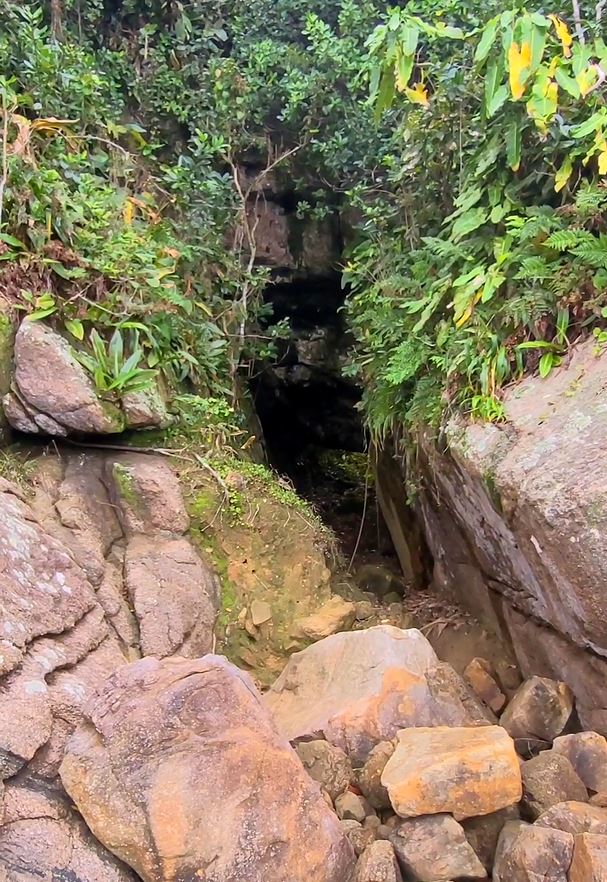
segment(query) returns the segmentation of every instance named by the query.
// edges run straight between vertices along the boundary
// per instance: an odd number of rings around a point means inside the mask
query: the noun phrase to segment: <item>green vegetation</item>
[[[394,9],[380,0],[69,0],[0,0],[0,109],[2,136],[0,163],[0,284],[10,307],[63,329],[102,393],[142,389],[162,374],[181,419],[168,433],[198,435],[203,446],[238,448],[247,438],[234,409],[241,372],[258,356],[273,357],[273,340],[286,332],[260,300],[269,275],[258,263],[254,206],[271,183],[298,203],[292,207],[302,222],[340,214],[347,241],[344,281],[349,293],[347,311],[356,341],[349,371],[361,377],[369,432],[378,440],[401,424],[437,423],[454,406],[491,421],[502,418],[501,387],[527,370],[547,376],[578,336],[592,332],[606,345],[607,233],[603,216],[607,201],[607,114],[603,98],[607,64],[602,3],[559,7],[456,0],[413,0]]]

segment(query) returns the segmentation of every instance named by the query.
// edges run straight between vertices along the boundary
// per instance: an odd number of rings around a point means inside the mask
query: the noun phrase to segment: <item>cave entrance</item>
[[[262,425],[268,460],[272,466],[291,481],[299,493],[311,503],[338,538],[346,565],[354,558],[353,569],[368,564],[387,566],[398,572],[398,563],[390,537],[376,502],[373,470],[366,452],[365,435],[359,406],[362,393],[355,381],[345,376],[342,371],[351,342],[342,310],[345,295],[338,274],[330,278],[278,282],[267,289],[266,298],[271,307],[273,322],[288,319],[290,331],[288,338],[280,342],[277,355],[273,362],[255,363],[250,383],[256,411]]]

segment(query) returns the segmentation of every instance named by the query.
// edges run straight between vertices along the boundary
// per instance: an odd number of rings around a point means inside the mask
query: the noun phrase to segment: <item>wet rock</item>
[[[303,635],[311,640],[317,641],[341,631],[349,629],[355,620],[356,612],[355,604],[347,601],[338,595],[335,595],[317,611],[306,618],[298,620],[295,624],[294,632]]]
[[[571,834],[551,829],[526,825],[515,827],[507,824],[500,838],[493,877],[494,882],[551,882],[566,882],[572,856],[574,839]]]
[[[582,802],[566,801],[555,805],[543,812],[536,821],[535,825],[549,827],[573,834],[586,833],[607,834],[607,809]]]
[[[296,747],[296,751],[303,765],[310,777],[321,785],[327,792],[333,801],[348,788],[353,774],[350,762],[344,752],[323,740],[299,743]]]
[[[397,813],[405,818],[428,814],[450,812],[458,819],[491,813],[518,802],[522,793],[520,768],[512,740],[502,728],[496,725],[476,728],[412,728],[399,732],[396,750],[388,762],[381,777],[382,784],[387,788],[392,805]]]
[[[124,416],[116,405],[108,401],[102,401],[98,396],[91,377],[76,359],[72,349],[66,340],[42,322],[26,319],[22,322],[16,334],[15,349],[14,392],[9,392],[4,401],[5,411],[9,420],[19,406],[28,416],[38,430],[46,433],[66,435],[70,432],[94,434],[110,434],[123,431],[125,426]],[[60,429],[53,433],[53,424],[58,424]]]
[[[381,742],[372,749],[366,762],[357,774],[357,781],[360,789],[371,805],[377,809],[387,808],[391,806],[388,792],[381,782],[381,776],[388,761],[394,752],[396,744],[392,741]]]
[[[4,818],[0,822],[0,880],[4,870],[6,882],[23,882],[59,880],[85,880],[89,882],[138,882],[130,869],[111,854],[94,839],[80,817],[70,808],[68,800],[43,782],[30,780],[6,784],[4,807]]]
[[[500,723],[514,739],[525,739],[551,742],[562,733],[571,715],[573,708],[573,694],[565,683],[540,677],[533,677],[524,682],[510,702],[500,719]]]
[[[141,535],[130,540],[126,553],[124,567],[125,584],[138,622],[142,654],[163,657],[174,654],[195,658],[210,652],[213,647],[214,626],[219,607],[219,592],[216,578],[204,563],[186,538],[148,537]]]
[[[496,675],[490,663],[484,658],[474,658],[469,662],[464,671],[463,677],[481,701],[491,709],[495,714],[499,714],[505,706],[507,699],[498,684]]]
[[[583,833],[575,837],[573,856],[568,878],[569,882],[603,882],[607,877],[607,836],[588,833]]]
[[[401,821],[394,830],[390,838],[405,878],[422,879],[430,879],[434,882],[447,882],[453,878],[484,879],[488,874],[466,839],[463,828],[448,814],[438,814]]]
[[[571,764],[565,757],[550,751],[544,751],[536,757],[522,763],[521,769],[523,784],[523,805],[526,816],[534,820],[552,806],[571,800],[585,802],[588,798],[587,790]]]
[[[63,784],[98,840],[129,864],[144,882],[164,882],[168,878],[191,878],[205,873],[212,862],[215,882],[245,877],[256,882],[307,882],[315,877],[332,882],[346,882],[352,870],[353,852],[337,821],[287,743],[277,735],[249,677],[220,657],[208,656],[197,660],[149,658],[126,667],[112,676],[87,710],[86,718],[69,742],[61,770]]]
[[[518,806],[513,806],[482,816],[467,819],[462,822],[466,838],[477,856],[487,870],[491,871],[493,867],[498,843],[501,832],[505,824],[519,819],[519,811]]]
[[[129,536],[137,534],[149,534],[156,531],[162,531],[175,534],[182,534],[188,529],[189,521],[178,477],[165,460],[161,457],[144,454],[125,454],[108,461],[106,468],[106,480],[112,497],[116,504],[121,522],[125,532]]]
[[[350,791],[346,791],[338,796],[335,800],[335,809],[338,816],[341,820],[355,820],[362,824],[368,813],[368,808],[363,799],[356,794]]]
[[[458,694],[433,695],[428,684],[428,674],[437,664],[437,658],[428,641],[416,630],[405,631],[389,626],[378,626],[364,630],[333,635],[291,656],[285,670],[264,697],[280,731],[291,741],[322,737],[344,750],[355,763],[363,764],[376,743],[393,738],[398,730],[407,726],[440,725],[473,725],[474,721]]]
[[[376,841],[367,847],[358,862],[354,882],[402,882],[402,878],[392,845],[386,841]]]
[[[552,748],[553,752],[563,755],[569,760],[578,775],[588,789],[599,792],[607,790],[607,740],[601,735],[595,732],[581,732],[556,738]]]

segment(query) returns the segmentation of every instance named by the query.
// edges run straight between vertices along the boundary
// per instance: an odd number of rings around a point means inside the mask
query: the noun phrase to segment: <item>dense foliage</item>
[[[235,395],[239,369],[269,343],[257,335],[259,317],[265,318],[264,339],[285,330],[273,325],[260,296],[268,277],[255,260],[256,241],[247,206],[270,171],[287,183],[301,216],[341,212],[350,234],[344,276],[356,345],[350,370],[362,378],[368,427],[380,437],[397,424],[439,420],[448,407],[462,406],[481,418],[500,419],[500,387],[527,369],[549,374],[576,337],[594,328],[601,344],[607,282],[607,231],[602,217],[607,198],[607,111],[604,106],[607,49],[601,37],[603,4],[568,9],[473,0],[413,0],[392,10],[379,0],[51,0],[0,0],[0,95],[2,123],[0,186],[0,271],[3,293],[14,308],[65,327],[102,393],[142,387],[160,372],[169,384],[219,399]]]
[[[380,125],[397,127],[402,136],[402,154],[390,172],[391,206],[379,223],[368,224],[365,239],[353,252],[345,274],[354,290],[350,308],[359,343],[358,365],[365,382],[368,419],[375,434],[382,435],[397,423],[439,420],[448,407],[462,406],[481,419],[501,418],[500,387],[526,370],[537,370],[544,377],[562,360],[572,342],[592,326],[600,344],[607,337],[601,329],[607,293],[607,238],[605,224],[607,153],[604,85],[607,69],[607,48],[603,40],[602,4],[587,6],[588,21],[577,15],[577,5],[545,15],[544,4],[503,10],[502,4],[454,4],[416,2],[392,11],[369,39],[373,93]]]

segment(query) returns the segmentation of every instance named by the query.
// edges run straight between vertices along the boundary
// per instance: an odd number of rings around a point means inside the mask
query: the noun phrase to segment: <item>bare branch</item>
[[[585,37],[584,30],[582,26],[582,20],[580,7],[579,0],[572,0],[573,16],[575,24],[575,28],[578,39],[581,45],[585,45]]]

